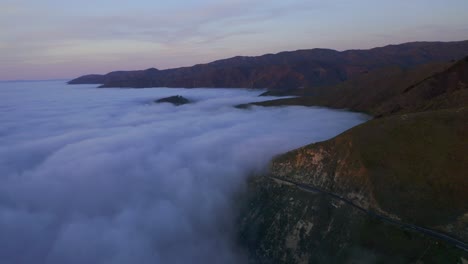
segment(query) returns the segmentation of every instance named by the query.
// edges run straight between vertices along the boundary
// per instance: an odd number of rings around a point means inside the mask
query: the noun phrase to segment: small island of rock
[[[184,97],[179,95],[175,95],[177,96],[172,96],[155,100],[156,103],[171,103],[177,106],[186,104],[191,103],[191,101]]]

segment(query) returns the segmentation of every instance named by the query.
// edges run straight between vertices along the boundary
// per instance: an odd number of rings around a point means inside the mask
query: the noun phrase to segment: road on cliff
[[[268,178],[295,186],[301,190],[308,192],[323,194],[344,202],[349,205],[370,216],[400,227],[405,229],[412,230],[418,232],[446,241],[467,252],[468,252],[468,244],[460,240],[446,234],[424,227],[399,221],[367,209],[360,206],[356,204],[352,201],[346,198],[331,192],[326,191],[316,187],[286,179],[271,176]]]

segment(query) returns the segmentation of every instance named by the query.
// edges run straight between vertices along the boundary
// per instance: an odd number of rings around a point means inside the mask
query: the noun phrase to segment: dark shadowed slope
[[[441,72],[408,87],[397,95],[388,100],[374,111],[378,116],[388,115],[394,113],[398,113],[419,112],[431,110],[444,109],[466,106],[468,105],[468,56],[466,58],[456,63],[445,71]]]
[[[418,42],[394,45],[366,50],[352,50],[340,52],[334,50],[322,49],[302,50],[252,57],[236,57],[193,66],[166,70],[150,69],[138,71],[124,71],[112,72],[105,75],[86,75],[70,81],[69,84],[87,84],[91,83],[100,84],[104,87],[132,87],[136,88],[151,87],[209,87],[264,88],[284,90],[297,89],[303,87],[317,87],[336,84],[370,71],[390,66],[407,67],[433,62],[444,62],[460,58],[468,54],[468,41],[460,42]]]
[[[344,108],[368,113],[378,117],[398,113],[433,110],[464,106],[468,104],[468,57],[455,63],[449,64],[428,64],[415,67],[407,70],[396,67],[387,68],[369,73],[335,86],[306,90],[310,94],[305,96],[254,103],[254,105],[269,106],[290,105],[323,106],[335,108]]]
[[[311,88],[307,88],[300,92],[296,91],[297,98],[287,98],[261,102],[253,104],[265,106],[292,105],[319,106],[323,106],[335,108],[345,108],[357,111],[372,113],[372,109],[377,107],[387,100],[397,95],[402,92],[408,87],[420,81],[430,77],[434,74],[442,71],[449,67],[450,63],[431,63],[417,66],[407,69],[396,66],[392,66],[369,72],[352,79],[333,86]]]

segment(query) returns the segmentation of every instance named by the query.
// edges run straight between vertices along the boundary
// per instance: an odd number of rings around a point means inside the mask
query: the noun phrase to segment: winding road
[[[338,195],[334,193],[323,190],[319,188],[286,179],[270,176],[269,178],[277,181],[282,182],[293,185],[302,190],[308,192],[324,194],[333,198],[344,202],[363,212],[370,216],[381,220],[398,226],[402,228],[412,230],[446,241],[467,252],[468,252],[468,244],[460,240],[446,234],[427,228],[407,223],[397,220],[388,217],[377,213],[373,211],[366,209],[356,204],[352,201],[344,197]]]

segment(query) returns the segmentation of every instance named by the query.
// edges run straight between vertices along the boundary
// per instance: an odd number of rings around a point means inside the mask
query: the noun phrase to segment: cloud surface
[[[264,169],[272,156],[314,141],[327,139],[365,120],[363,115],[325,109],[300,107],[236,109],[231,105],[257,100],[258,91],[227,89],[96,89],[92,86],[67,86],[60,82],[0,83],[0,207],[0,263],[237,263],[245,261],[241,250],[234,243],[235,227],[233,223],[236,214],[233,197],[243,190],[246,179],[250,173]],[[196,103],[176,107],[169,104],[153,104],[152,100],[177,94],[187,97]]]

